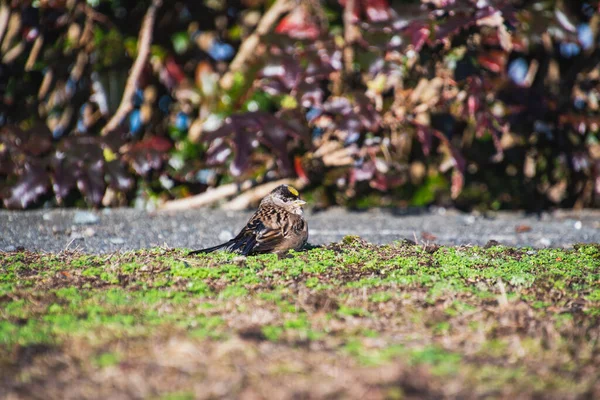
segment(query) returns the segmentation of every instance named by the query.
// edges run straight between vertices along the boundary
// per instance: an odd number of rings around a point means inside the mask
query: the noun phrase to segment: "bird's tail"
[[[251,234],[246,234],[244,235],[239,235],[227,242],[211,247],[190,252],[188,255],[201,254],[210,253],[219,250],[224,250],[240,254],[244,256],[250,255],[253,251],[257,243],[255,235]]]
[[[232,245],[231,241],[229,241],[215,246],[203,249],[195,250],[188,253],[188,255],[201,254],[210,253],[219,250],[223,249],[227,249]]]

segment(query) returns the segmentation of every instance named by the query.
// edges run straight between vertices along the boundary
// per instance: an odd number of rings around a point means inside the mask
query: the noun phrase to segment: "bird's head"
[[[306,202],[300,199],[298,190],[291,186],[287,185],[280,185],[265,197],[261,202],[261,204],[266,204],[270,203],[283,208],[292,213],[302,215],[303,212],[302,207]]]

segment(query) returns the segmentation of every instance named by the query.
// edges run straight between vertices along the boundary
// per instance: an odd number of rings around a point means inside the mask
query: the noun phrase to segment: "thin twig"
[[[0,48],[3,53],[7,52],[11,46],[14,40],[18,35],[21,29],[21,17],[19,13],[10,14],[8,21],[8,28],[6,31],[6,35],[4,39]]]
[[[121,102],[117,110],[113,116],[102,130],[101,134],[105,136],[119,126],[122,121],[132,109],[132,101],[138,82],[140,76],[145,66],[150,49],[153,33],[153,28],[157,10],[162,5],[162,0],[153,0],[145,15],[138,39],[138,55],[131,69],[125,88]]]
[[[75,64],[71,69],[70,73],[70,77],[74,82],[78,82],[82,76],[88,61],[88,54],[84,51],[80,51],[77,56]]]
[[[356,147],[345,147],[327,154],[322,157],[323,164],[327,167],[339,167],[343,166],[352,165],[355,161],[353,156],[356,152]]]
[[[283,14],[294,8],[294,2],[290,0],[277,0],[263,16],[254,32],[243,41],[235,57],[229,65],[228,71],[224,74],[220,81],[220,85],[225,89],[229,89],[233,83],[233,77],[236,72],[242,72],[245,70],[256,53],[257,46],[258,46],[262,37],[270,32],[273,26]]]
[[[81,47],[85,46],[92,41],[93,37],[93,34],[94,22],[92,18],[88,16],[86,18],[83,30],[79,40],[79,46]]]
[[[10,16],[10,9],[8,5],[4,2],[3,1],[0,5],[0,44],[1,44],[7,27]]]
[[[26,45],[22,40],[20,43],[16,45],[6,52],[3,58],[2,57],[2,62],[5,64],[11,64],[14,60],[18,58],[25,49]]]
[[[44,37],[40,34],[36,39],[33,46],[25,65],[25,71],[31,71],[33,68],[41,50],[43,46],[44,41]]]
[[[357,29],[354,23],[354,17],[353,13],[355,6],[355,0],[347,0],[343,14],[344,30],[344,49],[343,53],[344,63],[344,70],[347,75],[351,74],[353,70],[354,54],[353,45],[357,37],[356,30]]]
[[[83,9],[85,14],[89,18],[93,21],[112,26],[113,25],[110,19],[105,15],[101,13],[96,11],[93,7],[87,4],[85,4]]]
[[[53,69],[50,67],[44,75],[43,79],[38,92],[38,100],[43,100],[46,96],[48,93],[50,88],[53,81],[54,76]]]

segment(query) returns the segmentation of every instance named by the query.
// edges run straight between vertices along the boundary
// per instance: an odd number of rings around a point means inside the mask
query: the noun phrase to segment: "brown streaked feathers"
[[[300,250],[306,243],[308,236],[308,226],[303,217],[302,206],[305,202],[300,200],[298,191],[289,185],[280,185],[262,200],[258,209],[237,236],[225,243],[212,247],[191,252],[189,254],[207,253],[219,250],[224,250],[246,255],[270,253],[283,254],[290,250]]]

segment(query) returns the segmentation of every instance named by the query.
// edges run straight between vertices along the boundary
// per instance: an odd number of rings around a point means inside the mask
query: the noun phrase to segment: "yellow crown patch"
[[[288,189],[291,194],[298,197],[299,193],[294,187],[290,186],[288,186]]]

